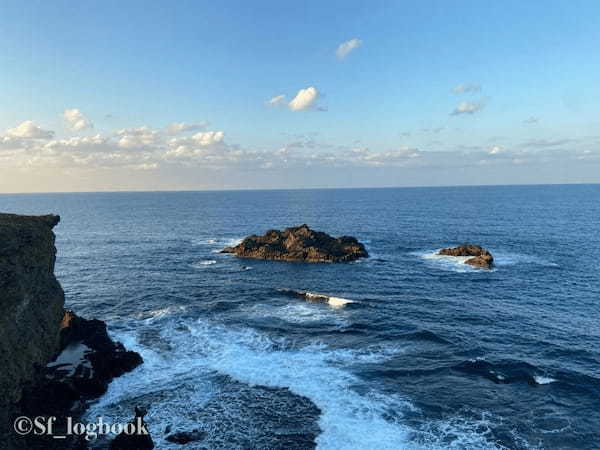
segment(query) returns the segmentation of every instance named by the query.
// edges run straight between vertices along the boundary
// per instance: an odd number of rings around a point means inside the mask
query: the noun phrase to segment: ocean
[[[164,440],[164,429],[207,431],[206,438],[185,448],[220,449],[536,449],[599,449],[600,441],[600,185],[527,186],[370,189],[0,195],[0,211],[31,214],[56,213],[63,218],[57,228],[57,276],[66,291],[67,305],[82,315],[107,320],[111,335],[144,356],[145,364],[112,382],[108,392],[90,407],[86,417],[115,422],[129,420],[134,405],[147,405],[149,426],[158,449],[182,448]],[[347,264],[315,264],[246,260],[217,252],[248,235],[303,224],[333,235],[353,235],[366,245],[370,258]],[[473,268],[453,258],[435,256],[437,249],[467,242],[482,245],[494,254],[497,265],[490,271]],[[289,294],[289,289],[331,295],[354,303],[309,301]]]

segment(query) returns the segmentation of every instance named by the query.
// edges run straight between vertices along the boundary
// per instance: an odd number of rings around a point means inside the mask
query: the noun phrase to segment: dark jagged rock
[[[259,259],[309,262],[318,263],[349,262],[368,256],[366,249],[356,238],[349,236],[335,238],[325,233],[312,230],[306,224],[296,227],[288,228],[282,231],[276,230],[270,230],[262,236],[253,235],[246,238],[237,246],[223,249],[221,253],[232,253],[239,257]]]
[[[127,425],[123,431],[116,436],[114,440],[110,443],[109,450],[150,450],[154,448],[154,443],[144,421],[144,417],[146,413],[145,409],[136,407],[134,419]]]
[[[165,439],[170,442],[182,445],[192,442],[202,440],[206,436],[206,432],[196,429],[189,432],[187,431],[177,432],[169,434]]]
[[[38,367],[35,381],[24,388],[17,414],[30,417],[43,416],[53,416],[57,418],[55,426],[56,434],[60,434],[65,428],[68,417],[72,417],[75,422],[86,409],[88,402],[105,393],[112,379],[132,370],[144,361],[138,353],[126,350],[121,343],[113,341],[108,335],[105,322],[97,320],[86,320],[67,310],[60,325],[60,335],[61,351],[55,360],[43,367]],[[26,438],[28,448],[37,446],[48,449],[57,448],[51,445],[59,445],[51,437],[43,436],[36,437],[31,435]],[[80,445],[75,438],[60,442],[59,448],[69,448],[68,445]]]
[[[492,267],[494,259],[491,253],[482,247],[475,245],[466,244],[458,247],[442,249],[437,253],[440,255],[452,256],[473,257],[465,261],[465,263],[473,266],[488,269]]]

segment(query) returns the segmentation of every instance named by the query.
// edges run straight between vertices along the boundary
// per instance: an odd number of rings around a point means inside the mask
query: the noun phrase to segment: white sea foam
[[[555,379],[550,377],[544,376],[536,375],[533,377],[535,382],[540,385],[544,385],[552,383],[558,381]]]
[[[531,255],[515,253],[495,252],[494,255],[494,263],[499,266],[521,264],[531,264],[543,266],[548,267],[559,267],[559,264],[546,260],[542,257]]]
[[[141,353],[145,362],[138,369],[113,381],[107,393],[89,409],[88,416],[109,415],[116,410],[115,405],[154,392],[163,392],[152,405],[148,418],[154,428],[161,431],[167,423],[186,423],[191,403],[199,409],[210,395],[210,387],[206,380],[214,371],[250,385],[287,388],[293,393],[309,398],[321,411],[319,425],[322,431],[317,438],[318,449],[437,449],[448,448],[447,441],[428,438],[428,444],[417,444],[411,438],[415,431],[400,422],[404,411],[415,410],[412,405],[398,396],[381,394],[371,389],[362,389],[360,394],[352,388],[362,382],[346,368],[360,362],[381,362],[402,350],[397,348],[368,348],[362,351],[330,349],[322,343],[299,348],[290,345],[284,340],[275,340],[250,329],[232,329],[202,321],[181,323],[166,319],[150,325],[160,326],[160,338],[170,345],[171,351],[162,353],[139,344],[130,333],[115,336],[129,347]],[[457,437],[468,448],[495,448],[476,433],[464,432]],[[389,418],[389,411],[394,411],[395,420]],[[163,448],[163,442],[159,440],[157,448]]]
[[[171,306],[150,311],[142,312],[134,316],[139,319],[152,319],[159,318],[178,313],[186,310],[186,307],[181,305],[173,305]]]
[[[340,297],[332,296],[327,294],[310,292],[303,291],[290,289],[280,289],[281,292],[284,292],[294,294],[298,296],[303,297],[310,301],[315,301],[324,302],[335,308],[341,308],[351,303],[357,303],[356,301]]]
[[[350,303],[357,303],[352,300],[339,297],[331,296],[323,294],[307,292],[303,294],[308,300],[317,301],[323,301],[327,303],[331,306],[335,308],[340,308]]]
[[[421,258],[430,264],[434,265],[440,269],[463,273],[466,272],[471,272],[481,270],[464,263],[471,257],[452,256],[446,255],[438,255],[439,249],[432,251],[431,250],[420,252],[414,252],[412,254]]]
[[[204,268],[207,266],[213,265],[217,263],[217,262],[218,261],[210,259],[212,260],[203,260],[196,263],[192,264],[192,267],[197,268]]]
[[[443,255],[438,255],[439,249],[433,251],[431,250],[411,253],[418,256],[437,267],[445,270],[449,270],[457,272],[469,272],[478,271],[483,270],[464,263],[472,257],[467,257]],[[506,266],[518,264],[533,264],[548,267],[559,267],[558,264],[546,260],[537,256],[514,253],[498,252],[494,251],[494,266]]]
[[[217,243],[217,239],[215,238],[209,238],[207,239],[202,239],[193,241],[193,244],[198,245],[213,245]]]
[[[328,308],[318,308],[305,302],[294,301],[282,306],[277,306],[269,304],[257,303],[251,306],[247,309],[247,313],[252,316],[259,317],[273,317],[291,323],[303,324],[314,323],[324,323],[336,325],[341,327],[349,324],[348,318],[343,314]]]
[[[213,247],[213,253],[219,253],[223,248],[228,247],[236,246],[242,242],[243,238],[237,237],[233,238],[227,237],[213,237],[209,238],[193,240],[192,245]]]

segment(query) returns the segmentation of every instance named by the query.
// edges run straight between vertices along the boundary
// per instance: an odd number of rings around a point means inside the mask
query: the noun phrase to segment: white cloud
[[[362,46],[363,42],[359,39],[355,38],[342,43],[339,45],[336,51],[336,56],[338,60],[342,60],[350,53],[354,50]]]
[[[194,131],[204,130],[208,126],[208,122],[202,121],[200,122],[196,122],[186,123],[184,122],[174,123],[168,126],[166,130],[168,134],[177,134]]]
[[[285,95],[278,95],[274,97],[267,101],[267,105],[272,106],[281,106],[285,104]]]
[[[460,84],[456,86],[452,89],[453,93],[458,94],[477,92],[481,91],[481,86],[477,84],[473,84],[469,83],[471,84]]]
[[[121,129],[116,133],[119,137],[118,142],[118,146],[125,149],[136,149],[151,147],[157,145],[160,141],[160,133],[156,130],[154,130],[147,126],[144,126],[136,128]]]
[[[72,109],[67,109],[63,112],[63,116],[69,128],[74,131],[80,131],[89,128],[94,128],[92,123],[77,107]]]
[[[199,132],[192,136],[192,138],[198,145],[205,146],[213,145],[222,142],[224,138],[224,131],[207,131],[205,132]]]
[[[6,131],[7,135],[18,138],[31,139],[51,139],[54,135],[54,131],[44,130],[38,126],[31,120],[28,120],[23,122],[15,128],[9,129]]]
[[[538,117],[534,117],[532,116],[527,119],[523,121],[526,124],[536,124],[538,123],[540,119]]]
[[[481,102],[463,102],[457,106],[450,115],[473,114],[483,109],[485,105]]]
[[[288,104],[289,108],[293,111],[298,111],[307,109],[311,107],[315,102],[318,98],[320,94],[315,87],[307,87],[309,88],[299,90],[295,97]]]

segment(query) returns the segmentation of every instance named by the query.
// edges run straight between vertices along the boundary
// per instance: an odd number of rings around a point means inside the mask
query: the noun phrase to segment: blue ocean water
[[[80,313],[109,321],[110,333],[144,355],[145,365],[114,381],[107,393],[87,413],[116,421],[130,416],[132,404],[149,404],[148,421],[159,449],[176,448],[164,440],[163,428],[207,430],[207,438],[195,448],[309,448],[336,449],[591,449],[600,447],[600,185],[324,190],[0,195],[1,212],[61,214],[62,220],[57,229],[57,274],[66,292],[68,305]],[[371,257],[353,264],[328,265],[244,260],[217,251],[247,235],[304,223],[333,235],[352,234],[366,244]],[[466,242],[480,244],[494,253],[498,265],[491,271],[473,269],[454,259],[435,257],[436,249]],[[285,293],[285,288],[320,293],[355,301],[340,307],[323,302],[310,302]]]

